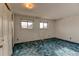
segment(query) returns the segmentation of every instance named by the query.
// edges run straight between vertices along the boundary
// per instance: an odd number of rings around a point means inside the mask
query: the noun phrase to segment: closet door
[[[3,34],[4,42],[3,46],[4,44],[3,48],[4,52],[3,50],[5,56],[13,54],[12,53],[12,39],[11,26],[12,25],[11,22],[11,14],[9,10],[7,9],[5,5],[4,6],[3,12],[4,10],[3,15]]]
[[[7,56],[8,56],[12,54],[12,26],[11,13],[7,8],[5,5],[6,4],[0,4],[0,56],[4,56],[2,55]]]
[[[9,40],[8,35],[8,29],[9,31],[8,27],[9,29],[8,24],[7,14],[5,13],[3,17],[3,35],[4,41],[3,48],[4,52],[3,50],[4,54],[4,55],[8,55],[9,46],[8,45],[8,38]]]
[[[2,34],[2,18],[0,14],[0,56],[2,56],[3,52],[2,54],[3,49],[3,45],[2,42],[3,44],[2,39],[3,41],[2,37],[3,39]]]
[[[0,14],[0,42],[2,39],[2,16]]]
[[[2,16],[0,14],[0,56],[4,55],[3,54],[3,34],[2,27],[3,29],[2,22]]]
[[[2,39],[2,4],[0,4],[0,42]]]
[[[2,45],[3,41],[3,25],[2,14],[2,4],[0,4],[0,56],[4,55],[3,54],[3,43]]]

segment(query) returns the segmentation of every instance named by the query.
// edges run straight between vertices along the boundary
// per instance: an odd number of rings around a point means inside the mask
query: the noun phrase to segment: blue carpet
[[[54,38],[50,38],[52,39],[38,40],[29,42],[19,43],[14,45],[13,52],[13,56],[79,56],[79,44],[74,43],[63,40],[58,39]]]

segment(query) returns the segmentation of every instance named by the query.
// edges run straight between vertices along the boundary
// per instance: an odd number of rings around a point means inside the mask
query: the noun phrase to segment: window
[[[28,25],[28,29],[32,29],[33,25],[33,23],[32,22],[28,22],[27,25]]]
[[[47,22],[40,22],[40,29],[47,29],[47,24],[48,26]]]
[[[40,29],[43,29],[43,23],[41,21],[40,25]]]
[[[21,28],[32,29],[33,27],[33,22],[29,21],[24,21],[26,22],[21,22]]]
[[[27,28],[27,22],[21,22],[21,27],[23,28]]]

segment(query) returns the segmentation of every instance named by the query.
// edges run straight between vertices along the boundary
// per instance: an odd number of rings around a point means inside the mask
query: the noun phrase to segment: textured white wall
[[[56,21],[56,32],[55,30],[56,34],[56,37],[59,38],[67,40],[74,42],[79,43],[79,16],[71,16],[73,17],[68,17],[61,20]],[[70,37],[71,37],[71,38],[70,39]]]
[[[29,18],[28,18],[25,16],[20,15],[16,14],[18,15],[15,14],[14,19],[14,26],[15,30],[14,28],[15,34],[14,32],[15,38],[14,42],[16,43],[23,42],[36,40],[48,38],[55,37],[54,34],[54,28],[55,30],[54,25],[54,21],[50,20],[34,19],[30,19],[31,20],[34,22],[33,29],[30,30],[26,29],[22,29],[20,26],[20,22],[25,19],[25,20],[29,20]],[[42,30],[39,29],[39,22],[42,21],[47,21],[48,23],[48,29]],[[19,40],[17,40],[18,37]]]

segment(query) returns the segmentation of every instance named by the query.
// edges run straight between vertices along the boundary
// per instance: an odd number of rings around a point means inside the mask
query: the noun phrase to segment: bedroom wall
[[[56,34],[56,37],[59,38],[66,40],[68,40],[74,42],[79,43],[79,16],[74,16],[70,17],[67,17],[60,20],[56,21],[55,28],[56,26],[56,32],[55,30]]]
[[[14,14],[14,32],[15,30],[14,35],[15,35],[14,38],[15,36],[14,43],[18,43],[23,42],[37,40],[41,40],[47,38],[55,37],[55,35],[53,34],[55,34],[54,21],[50,20],[43,19],[45,20],[38,18],[30,17],[30,18],[24,15]],[[26,29],[22,29],[20,25],[21,20],[32,20],[34,22],[33,27],[34,28],[30,30]],[[42,30],[39,29],[39,22],[42,21],[47,21],[48,23],[48,29]]]

